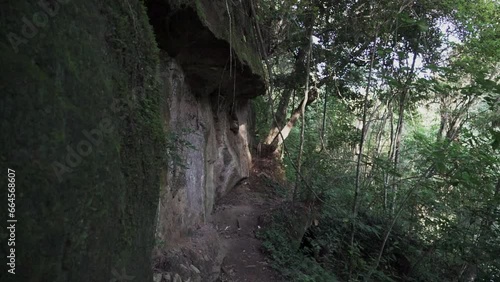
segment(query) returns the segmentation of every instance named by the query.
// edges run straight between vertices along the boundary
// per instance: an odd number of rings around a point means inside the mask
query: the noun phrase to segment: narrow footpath
[[[273,197],[269,191],[269,187],[258,187],[263,186],[258,179],[264,177],[261,173],[259,176],[254,175],[236,187],[218,202],[214,213],[213,222],[219,235],[222,245],[226,254],[222,264],[221,281],[240,282],[267,282],[282,281],[278,273],[271,267],[271,263],[268,259],[262,252],[262,242],[256,238],[256,234],[261,227],[259,218],[263,215],[269,214],[272,208],[278,204],[278,200]]]

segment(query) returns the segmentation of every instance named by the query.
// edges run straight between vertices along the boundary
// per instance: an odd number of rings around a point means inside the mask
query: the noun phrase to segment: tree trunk
[[[308,91],[308,97],[303,99],[302,100],[297,108],[293,111],[291,116],[284,127],[280,130],[272,142],[267,145],[269,145],[276,150],[280,147],[283,142],[288,136],[298,120],[301,116],[303,106],[305,110],[305,108],[317,99],[318,96],[316,88],[312,88]]]
[[[307,103],[309,99],[309,72],[311,59],[313,27],[313,21],[310,26],[309,35],[309,45],[307,58],[306,71],[306,79],[304,96],[303,101],[300,108],[300,114],[302,117],[301,131],[299,151],[297,161],[297,174],[296,181],[293,193],[293,200],[295,200],[299,189],[299,185],[300,181],[299,175],[301,171],[302,157],[304,144],[305,126],[305,111]]]
[[[388,103],[389,120],[390,124],[390,136],[389,141],[390,139],[389,150],[387,156],[389,162],[392,162],[393,157],[394,135],[394,119],[393,108],[391,103],[391,99]],[[388,194],[389,186],[390,174],[386,171],[384,171],[384,209],[385,211],[392,210],[392,209],[389,205],[389,192]]]
[[[403,92],[400,98],[399,104],[398,117],[398,121],[396,129],[393,156],[393,164],[394,172],[397,172],[399,161],[401,143],[401,139],[403,130],[404,120],[404,110],[406,94],[407,93]],[[396,180],[397,176],[392,177],[393,182],[392,187],[392,192],[391,215],[395,216],[394,215],[397,197],[398,189],[397,181]]]
[[[283,127],[283,124],[286,120],[286,116],[290,98],[297,88],[307,84],[308,86],[308,82],[297,78],[302,78],[303,74],[308,81],[309,75],[309,70],[306,66],[307,62],[305,62],[308,53],[306,47],[311,46],[312,49],[312,38],[308,36],[308,41],[300,47],[295,57],[294,68],[292,77],[299,82],[290,84],[288,89],[286,89],[279,102],[277,112],[273,113],[274,119],[270,130],[263,143],[267,146],[268,153],[275,155],[283,142],[288,136],[291,130],[300,116],[302,101],[298,108],[293,111],[291,116]],[[305,22],[307,30],[311,32],[314,24],[314,16],[312,16]],[[306,101],[306,107],[315,100],[307,99],[303,99],[303,102]],[[305,93],[311,90],[307,87]],[[301,85],[302,80],[305,83]]]
[[[361,166],[366,133],[368,131],[367,124],[368,98],[370,91],[371,82],[375,56],[376,44],[374,44],[371,53],[371,58],[367,84],[365,91],[365,95],[363,104],[362,121],[362,126],[359,145],[359,151],[357,156],[356,169],[355,189],[354,192],[352,208],[352,216],[351,229],[350,244],[351,260],[349,264],[349,281],[353,273],[354,255],[354,241],[356,230],[356,220],[358,211],[359,199],[361,176]],[[378,29],[374,37],[375,38],[374,43],[378,35]]]
[[[285,90],[282,95],[278,105],[278,109],[277,109],[275,114],[274,115],[275,117],[272,122],[272,126],[266,138],[264,143],[267,144],[271,144],[272,142],[276,137],[279,133],[280,129],[280,126],[285,122],[290,98],[295,90],[291,91],[287,91]]]

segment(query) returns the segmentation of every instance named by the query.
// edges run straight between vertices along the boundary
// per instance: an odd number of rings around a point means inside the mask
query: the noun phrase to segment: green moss
[[[48,26],[39,28],[35,36],[19,46],[17,54],[8,41],[0,42],[3,66],[0,81],[2,100],[0,104],[2,154],[0,160],[2,167],[15,169],[17,174],[16,213],[18,220],[16,281],[109,281],[113,278],[112,269],[126,269],[127,274],[145,281],[150,280],[150,254],[154,241],[154,219],[160,182],[160,158],[164,140],[160,106],[164,102],[155,76],[159,61],[156,43],[143,6],[138,1],[106,2],[95,1],[61,3],[56,15],[48,18]],[[68,167],[68,148],[76,151],[79,143],[90,140],[83,132],[98,129],[102,121],[109,121],[112,130],[104,135],[99,145],[91,145],[92,151],[59,180],[54,170],[54,164],[58,162]],[[12,32],[22,37],[23,18],[32,19],[32,15],[43,11],[40,7],[19,1],[2,6],[2,39]],[[130,106],[123,107],[117,111],[112,111],[113,99],[130,102]],[[5,243],[1,248],[6,253]]]
[[[205,14],[204,9],[202,5],[201,0],[194,0],[196,11],[198,15],[202,22],[207,23],[207,18]]]

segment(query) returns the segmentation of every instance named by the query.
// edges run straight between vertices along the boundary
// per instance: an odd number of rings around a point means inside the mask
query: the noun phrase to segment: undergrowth
[[[309,257],[297,247],[300,246],[300,238],[293,239],[293,217],[288,213],[286,208],[281,208],[272,215],[271,224],[258,233],[258,237],[262,240],[264,249],[273,261],[272,267],[280,272],[287,281],[322,282],[320,281],[331,282],[338,281],[334,274],[325,269],[313,259]]]

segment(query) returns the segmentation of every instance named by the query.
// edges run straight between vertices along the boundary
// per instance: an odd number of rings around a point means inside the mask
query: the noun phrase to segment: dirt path
[[[260,229],[259,222],[259,216],[268,213],[275,204],[275,200],[272,200],[267,193],[260,192],[248,181],[246,181],[236,187],[227,195],[220,200],[217,204],[214,215],[214,222],[221,241],[222,245],[226,252],[226,256],[222,265],[221,281],[242,282],[267,282],[282,281],[276,271],[272,269],[270,263],[266,257],[261,251],[261,241],[256,238],[256,232]]]

